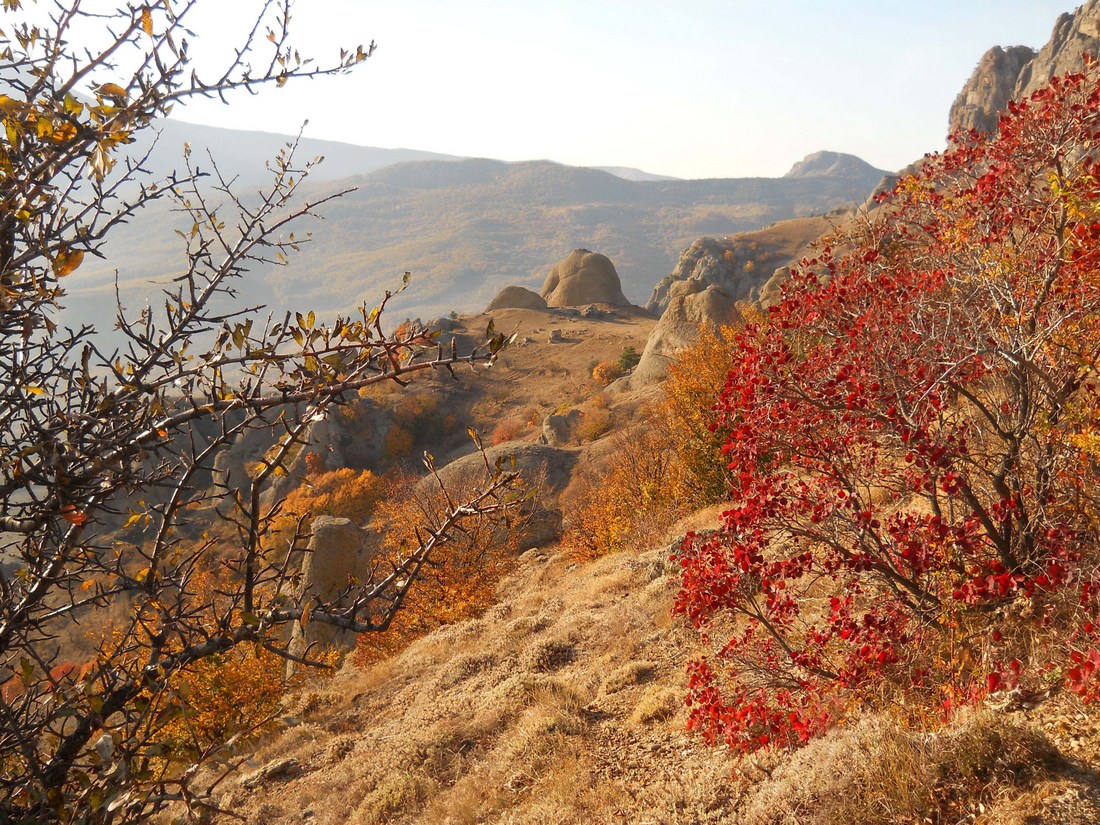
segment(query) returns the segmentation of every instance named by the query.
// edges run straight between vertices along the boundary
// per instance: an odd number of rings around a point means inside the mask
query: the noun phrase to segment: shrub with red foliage
[[[1100,85],[1094,73],[1065,76],[1008,111],[994,136],[967,135],[959,149],[926,159],[918,173],[902,180],[869,220],[833,239],[817,259],[802,261],[764,322],[747,326],[733,341],[732,367],[718,406],[732,482],[731,505],[716,534],[689,537],[675,555],[682,568],[677,610],[708,632],[720,621],[725,640],[710,659],[691,664],[691,726],[741,752],[772,745],[796,746],[869,702],[948,709],[1068,661],[1070,635],[1095,610],[1093,572],[1097,564],[1095,458],[1078,446],[1097,418],[1096,365],[1100,349]],[[1083,695],[1096,691],[1096,656],[1076,652],[1070,686]],[[1028,660],[1028,635],[1052,639],[1045,661]]]

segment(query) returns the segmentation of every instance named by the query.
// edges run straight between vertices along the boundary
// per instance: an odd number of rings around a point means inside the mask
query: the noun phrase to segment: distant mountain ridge
[[[230,171],[242,184],[261,185],[270,179],[264,163],[275,156],[294,136],[260,131],[231,129],[168,119],[158,123],[153,133],[142,132],[129,154],[139,156],[150,150],[155,133],[157,145],[146,168],[155,176],[163,176],[174,169],[181,168],[184,144],[190,146],[192,156],[201,165],[207,165],[210,154],[223,171]],[[322,156],[325,162],[317,165],[310,175],[314,182],[364,175],[386,166],[417,161],[455,161],[469,159],[463,156],[413,149],[376,147],[302,136],[298,142],[297,157],[300,163]],[[636,168],[623,166],[592,167],[630,181],[677,180],[673,177],[652,174]]]
[[[264,271],[238,285],[243,299],[281,309],[310,308],[331,315],[365,302],[372,305],[408,271],[414,275],[409,289],[392,305],[396,314],[431,318],[451,311],[479,311],[508,283],[538,289],[551,264],[581,246],[609,256],[619,271],[625,295],[638,305],[674,267],[682,250],[703,235],[723,237],[796,216],[825,213],[837,206],[861,202],[884,175],[881,170],[850,165],[844,175],[811,175],[807,177],[631,181],[600,170],[539,161],[510,163],[486,159],[428,159],[392,164],[350,177],[306,182],[300,196],[314,198],[354,186],[357,190],[323,207],[324,220],[304,222],[294,229],[299,238],[312,231],[313,240],[289,265]],[[115,230],[104,260],[88,260],[67,283],[71,320],[100,320],[113,317],[115,269],[125,303],[156,302],[157,288],[182,268],[182,244],[170,229],[187,229],[165,203],[156,205]]]

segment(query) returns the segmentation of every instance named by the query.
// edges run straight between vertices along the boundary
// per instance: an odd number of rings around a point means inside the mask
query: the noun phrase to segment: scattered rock
[[[557,343],[562,343],[564,339],[562,331],[560,328],[552,328],[548,334],[548,343],[552,344]]]
[[[284,781],[294,777],[300,772],[300,764],[296,758],[285,758],[270,762],[258,770],[243,777],[240,783],[244,788],[253,789],[272,781]]]

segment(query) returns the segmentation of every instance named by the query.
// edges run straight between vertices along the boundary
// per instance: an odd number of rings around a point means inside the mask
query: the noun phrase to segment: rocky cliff
[[[1100,55],[1100,0],[1090,0],[1072,13],[1059,16],[1049,42],[1037,52],[1025,46],[1014,46],[1007,49],[998,46],[988,50],[950,109],[949,133],[972,129],[989,132],[996,127],[998,116],[1010,100],[1019,100],[1047,84],[1053,76],[1083,68],[1083,55]]]

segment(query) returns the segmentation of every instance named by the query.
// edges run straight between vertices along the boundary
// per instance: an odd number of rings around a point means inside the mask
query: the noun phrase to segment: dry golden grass
[[[721,748],[709,748],[685,733],[683,661],[698,653],[696,635],[669,616],[674,587],[665,546],[639,553],[619,553],[579,566],[557,551],[535,550],[521,556],[516,572],[498,587],[499,602],[480,617],[438,629],[389,660],[364,669],[348,666],[326,683],[301,692],[286,706],[290,726],[259,748],[241,775],[291,756],[299,761],[299,773],[246,789],[235,776],[222,786],[218,803],[255,823],[299,823],[308,810],[310,823],[683,823],[979,823],[1082,822],[1100,809],[1100,790],[1085,767],[1100,761],[1100,723],[1093,724],[1087,760],[1072,770],[1055,747],[1086,730],[1087,709],[1077,708],[1060,727],[1043,726],[1061,698],[1031,713],[980,712],[934,730],[911,729],[883,715],[842,727],[793,755],[772,753],[738,762]]]

